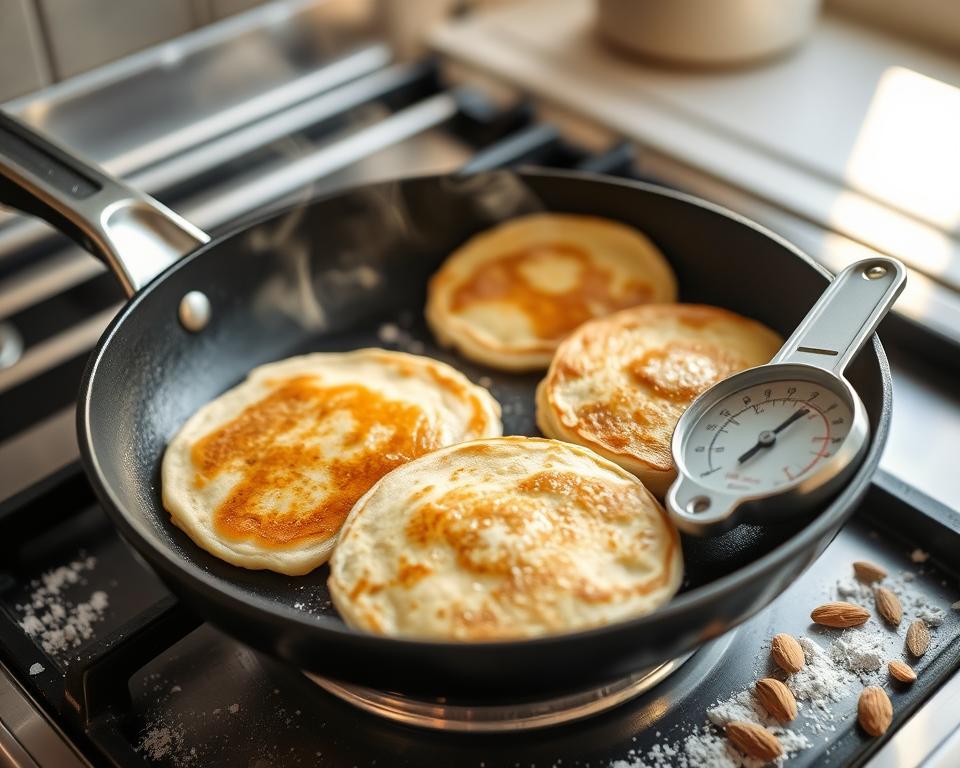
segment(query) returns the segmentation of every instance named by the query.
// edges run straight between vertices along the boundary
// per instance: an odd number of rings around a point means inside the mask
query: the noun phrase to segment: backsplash
[[[222,18],[261,4],[263,0],[0,0],[0,102],[22,95],[142,49],[159,43]]]

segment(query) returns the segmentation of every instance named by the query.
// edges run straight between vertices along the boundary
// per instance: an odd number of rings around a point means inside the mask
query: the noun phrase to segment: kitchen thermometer
[[[678,474],[665,499],[672,519],[683,532],[695,534],[718,533],[741,521],[762,524],[812,510],[841,486],[862,460],[869,442],[869,423],[863,402],[843,374],[902,290],[906,279],[904,266],[894,259],[876,258],[856,262],[840,272],[770,363],[735,374],[702,393],[682,415],[672,437],[672,455]]]

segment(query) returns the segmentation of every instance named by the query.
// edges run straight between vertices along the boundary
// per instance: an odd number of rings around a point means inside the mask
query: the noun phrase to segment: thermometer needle
[[[738,464],[742,464],[762,449],[774,445],[777,434],[802,417],[810,413],[809,408],[802,408],[794,413],[771,431],[764,431],[760,433],[757,443],[738,457]]]

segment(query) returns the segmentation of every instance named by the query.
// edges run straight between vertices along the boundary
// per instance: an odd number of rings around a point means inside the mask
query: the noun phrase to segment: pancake
[[[583,322],[627,307],[650,302],[676,301],[676,278],[663,256],[648,238],[632,227],[611,220],[579,215],[545,213],[516,218],[478,235],[456,250],[430,280],[425,316],[439,343],[455,348],[467,358],[498,369],[513,371],[546,369],[560,341]]]
[[[499,435],[502,431],[499,405],[486,390],[474,385],[453,368],[429,358],[376,349],[367,349],[345,353],[317,353],[287,359],[254,369],[245,381],[209,403],[192,416],[166,448],[161,469],[163,503],[173,521],[200,547],[233,565],[294,575],[305,574],[328,560],[343,522],[356,501],[380,478],[394,468],[429,451],[466,440]]]
[[[675,476],[670,445],[673,431],[684,410],[704,390],[735,372],[769,362],[784,343],[778,334],[758,322],[717,307],[687,304],[638,306],[583,325],[562,344],[536,394],[537,423],[544,435],[587,446],[635,474],[655,494],[662,498]]]
[[[629,473],[582,447],[539,438],[503,437],[465,443],[428,454],[389,473],[359,501],[349,515],[332,560],[328,587],[336,607],[348,625],[376,634],[436,640],[487,641],[526,638],[573,631],[645,615],[671,599],[682,579],[682,555],[677,532],[654,497]]]

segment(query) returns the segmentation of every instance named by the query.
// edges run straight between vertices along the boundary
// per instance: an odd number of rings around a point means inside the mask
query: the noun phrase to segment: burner
[[[394,721],[425,728],[457,732],[501,732],[520,731],[556,725],[596,715],[621,704],[649,690],[672,674],[691,657],[690,653],[601,687],[553,698],[512,704],[473,704],[463,701],[452,701],[444,698],[419,699],[366,687],[338,682],[307,672],[303,673],[326,691],[363,710]]]

